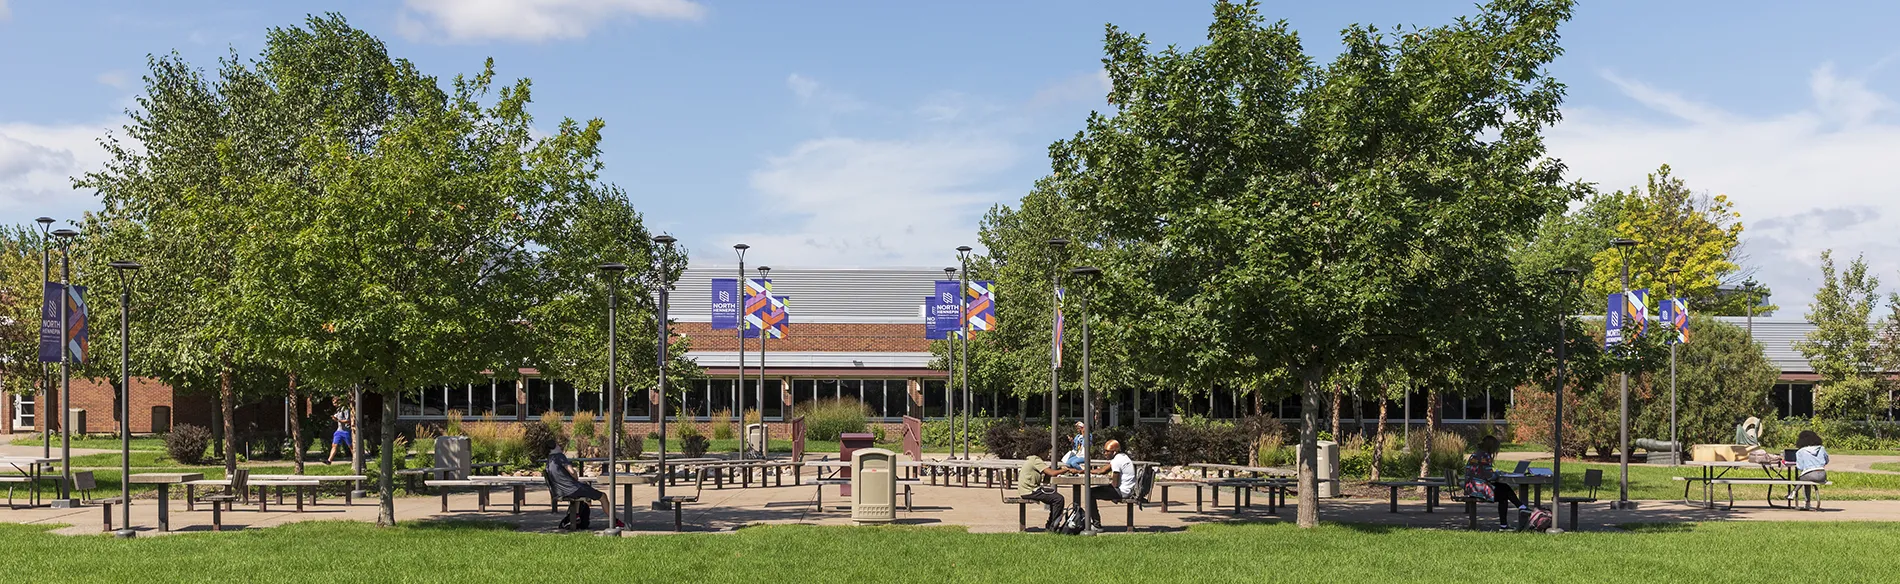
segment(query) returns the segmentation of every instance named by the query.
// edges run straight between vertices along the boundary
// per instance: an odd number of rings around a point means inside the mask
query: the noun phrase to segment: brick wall
[[[886,352],[923,352],[929,350],[929,341],[923,338],[924,324],[862,324],[800,323],[794,322],[785,339],[770,339],[766,349],[770,351]],[[737,331],[731,330],[714,330],[709,323],[697,322],[676,323],[672,328],[675,333],[690,339],[694,350],[711,351],[738,351]],[[757,341],[747,340],[748,350],[757,351]]]

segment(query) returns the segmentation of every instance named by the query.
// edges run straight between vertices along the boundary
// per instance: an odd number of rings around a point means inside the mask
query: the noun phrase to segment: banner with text
[[[1609,293],[1605,318],[1605,348],[1614,348],[1622,343],[1622,332],[1624,317],[1623,312],[1625,305],[1621,293]]]
[[[67,312],[67,347],[74,362],[81,363],[85,361],[89,347],[88,308],[84,300],[85,287],[75,285],[70,287],[57,283],[47,283],[44,288],[41,311],[39,360],[43,362],[60,362],[62,357],[60,344],[61,336],[61,316],[59,311],[60,303],[64,302]]]
[[[934,303],[927,306],[935,316],[936,325],[939,331],[947,333],[955,333],[961,329],[961,310],[958,303],[960,282],[955,280],[940,280],[934,282]]]
[[[740,303],[736,278],[712,278],[711,283],[711,328],[718,330],[730,330],[738,327],[740,307]]]

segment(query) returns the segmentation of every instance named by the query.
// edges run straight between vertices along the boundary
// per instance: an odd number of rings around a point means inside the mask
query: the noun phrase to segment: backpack
[[[1528,529],[1535,531],[1544,531],[1550,529],[1554,522],[1554,515],[1550,512],[1542,508],[1533,508],[1530,512],[1528,519]]]
[[[591,522],[591,506],[583,499],[570,502],[568,513],[560,520],[559,529],[573,531],[589,529]]]
[[[1135,493],[1133,493],[1133,498],[1139,503],[1144,505],[1148,503],[1148,498],[1153,489],[1156,478],[1156,469],[1151,466],[1144,466],[1138,472],[1138,480]]]
[[[1089,518],[1085,509],[1079,505],[1064,510],[1051,530],[1052,533],[1068,535],[1076,535],[1085,531],[1089,524]]]

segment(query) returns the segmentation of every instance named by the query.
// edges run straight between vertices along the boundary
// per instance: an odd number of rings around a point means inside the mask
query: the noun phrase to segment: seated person
[[[1829,457],[1821,438],[1813,430],[1804,430],[1798,435],[1796,443],[1796,473],[1798,480],[1825,483],[1827,479],[1826,467],[1829,462]],[[1796,489],[1790,488],[1786,498],[1792,500],[1796,498]]]
[[[1115,440],[1111,440],[1103,445],[1104,450],[1110,457],[1109,463],[1092,469],[1091,474],[1101,475],[1116,474],[1118,479],[1114,484],[1096,485],[1091,488],[1089,494],[1088,512],[1090,517],[1090,530],[1100,531],[1100,513],[1095,501],[1106,500],[1113,502],[1121,502],[1135,496],[1138,489],[1139,475],[1131,458],[1121,450],[1121,444]]]
[[[1493,463],[1500,446],[1498,438],[1488,435],[1482,438],[1476,449],[1467,461],[1465,493],[1467,497],[1496,500],[1500,519],[1499,530],[1511,530],[1508,514],[1511,506],[1515,506],[1520,512],[1528,511],[1528,507],[1514,491],[1510,485],[1497,480]]]
[[[1087,440],[1086,425],[1081,421],[1077,421],[1074,426],[1076,434],[1072,439],[1072,449],[1065,453],[1060,466],[1080,471],[1086,467],[1088,460],[1086,453],[1088,447]]]
[[[578,501],[591,500],[605,502],[606,494],[579,480],[577,470],[572,462],[564,453],[564,444],[558,444],[549,454],[544,475],[555,499],[561,500]]]
[[[1045,530],[1053,530],[1063,508],[1066,500],[1052,485],[1045,484],[1044,478],[1068,474],[1067,471],[1054,468],[1037,456],[1031,455],[1024,460],[1018,471],[1017,491],[1020,498],[1044,503],[1048,508],[1048,518],[1045,524]]]

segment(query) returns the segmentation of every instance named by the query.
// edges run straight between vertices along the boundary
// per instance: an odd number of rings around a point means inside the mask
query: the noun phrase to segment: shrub
[[[548,455],[559,443],[559,438],[554,429],[544,422],[537,421],[527,423],[522,425],[521,443],[529,461],[538,463],[545,460]]]
[[[450,410],[446,412],[446,419],[444,427],[444,435],[451,436],[466,436],[462,422],[462,417],[459,411],[455,410]]]
[[[1031,455],[1048,456],[1051,448],[1049,429],[1045,427],[1024,425],[1012,419],[1003,419],[989,426],[983,435],[983,444],[989,452],[1001,458],[1018,459]]]
[[[180,464],[195,465],[203,463],[205,453],[210,444],[212,437],[209,430],[201,426],[186,424],[175,425],[165,436],[165,446],[169,457]]]
[[[761,423],[761,415],[758,409],[753,408],[745,410],[743,417],[743,422],[748,425]]]
[[[415,428],[410,444],[415,455],[416,468],[424,468],[433,466],[433,451],[435,444],[436,431],[432,426],[425,424],[418,424]],[[493,460],[490,458],[482,458],[478,456],[474,460],[483,461]],[[475,454],[473,450],[473,440],[471,440],[471,454]],[[398,452],[404,452],[404,449],[399,448]]]
[[[641,435],[628,430],[623,427],[623,432],[619,444],[619,456],[624,459],[634,459],[639,457],[644,451],[644,442]]]
[[[695,433],[683,439],[681,447],[684,454],[688,457],[699,457],[704,455],[710,448],[710,442],[705,436]]]
[[[590,412],[578,412],[571,417],[572,450],[582,457],[593,456],[603,449],[604,440],[596,440],[602,434],[597,431],[594,415]]]
[[[868,428],[866,408],[862,402],[852,399],[826,399],[807,403],[800,407],[800,414],[805,418],[806,438],[812,440],[835,441],[844,433],[866,432]]]
[[[696,424],[688,422],[681,422],[677,424],[675,433],[677,438],[683,441],[695,436],[703,436]]]
[[[710,419],[710,425],[712,430],[713,438],[720,440],[728,440],[734,438],[735,432],[733,427],[732,414],[731,409],[721,409],[714,411]]]
[[[875,425],[870,427],[871,432],[875,443],[884,443],[888,442],[887,436],[887,432],[882,425]]]
[[[963,443],[960,432],[963,430],[961,417],[954,420],[945,419],[926,421],[922,424],[922,441],[925,446],[959,446]],[[968,433],[973,443],[982,443],[990,427],[1000,422],[1000,418],[980,417],[972,417],[969,421],[970,426]]]

